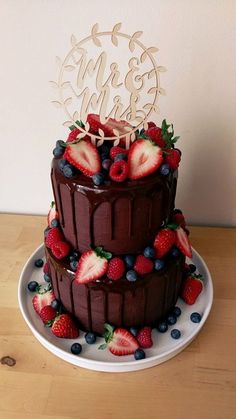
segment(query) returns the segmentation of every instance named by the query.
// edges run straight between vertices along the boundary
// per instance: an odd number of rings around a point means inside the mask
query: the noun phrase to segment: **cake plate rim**
[[[68,342],[72,343],[78,340],[61,339],[54,336],[50,337],[51,343],[48,337],[48,328],[43,328],[41,324],[42,322],[34,311],[29,309],[29,298],[31,302],[33,295],[27,291],[27,283],[31,280],[30,276],[40,273],[40,269],[34,267],[34,260],[38,258],[44,258],[44,245],[43,243],[30,255],[23,268],[20,277],[18,287],[18,299],[20,310],[25,321],[33,334],[36,338],[45,348],[58,357],[71,364],[87,369],[104,372],[130,372],[149,368],[167,361],[181,352],[193,341],[200,331],[208,318],[213,302],[213,285],[211,275],[206,263],[199,253],[193,248],[193,261],[198,267],[201,266],[201,273],[203,273],[205,285],[202,294],[206,293],[205,298],[202,302],[204,312],[200,323],[196,324],[191,323],[192,331],[188,333],[186,337],[179,340],[171,339],[170,343],[164,351],[157,354],[148,356],[144,359],[138,361],[134,359],[133,355],[122,357],[116,357],[106,351],[103,353],[107,355],[107,360],[102,360],[96,359],[97,349],[97,345],[86,345],[92,355],[95,359],[91,359],[85,356],[87,351],[82,351],[79,356],[75,355],[60,347],[64,344],[68,346]],[[193,306],[188,306],[182,302],[182,307],[190,312],[190,307],[192,312],[197,311],[196,302]],[[155,343],[151,350],[145,350],[146,353],[155,351]],[[81,337],[78,341],[83,338],[84,333],[80,332]],[[179,328],[177,324],[171,328]],[[181,305],[181,303],[178,299],[177,305]],[[163,338],[162,333],[158,336]],[[38,320],[38,324],[34,323]],[[110,359],[113,357],[114,361]]]

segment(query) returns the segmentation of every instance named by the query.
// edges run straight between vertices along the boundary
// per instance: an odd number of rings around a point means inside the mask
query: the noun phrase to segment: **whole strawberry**
[[[108,278],[112,280],[117,280],[121,279],[124,274],[125,270],[125,265],[124,261],[120,258],[118,257],[114,257],[116,258],[112,258],[109,262],[107,274]]]
[[[145,134],[147,136],[156,144],[161,148],[164,148],[166,144],[162,136],[162,132],[161,128],[152,126],[154,127],[150,127],[147,131],[146,129]]]
[[[50,326],[51,324],[52,320],[54,320],[57,314],[56,310],[50,305],[45,305],[41,310],[39,315],[42,320],[44,324]]]
[[[46,237],[45,242],[46,246],[49,248],[51,248],[53,244],[59,241],[63,241],[63,236],[60,230],[56,227],[55,227],[51,229],[50,229]]]
[[[184,300],[186,304],[193,305],[201,292],[203,288],[203,283],[198,277],[193,275],[194,276],[188,276],[185,281],[182,289],[181,296],[183,300]]]
[[[61,338],[74,339],[78,337],[79,335],[79,330],[74,322],[71,317],[67,314],[62,314],[57,317],[56,318],[51,329],[54,335]]]
[[[135,261],[134,268],[135,271],[140,274],[146,274],[152,272],[154,267],[154,264],[152,260],[142,255],[138,255]]]
[[[51,246],[51,250],[54,256],[58,259],[62,259],[68,255],[70,251],[70,247],[68,243],[64,241],[58,241],[52,244],[54,245]]]
[[[151,337],[152,331],[151,327],[142,327],[144,328],[140,329],[136,337],[137,340],[141,348],[149,348],[153,346],[152,335]]]
[[[170,167],[172,170],[176,170],[179,166],[179,165],[181,158],[180,152],[176,149],[171,148],[173,149],[168,150],[168,153],[165,158],[165,163],[168,163]]]
[[[160,230],[157,235],[154,242],[154,247],[156,250],[156,256],[157,258],[161,258],[166,255],[171,248],[175,243],[176,239],[176,231],[168,228],[163,228],[165,229]]]

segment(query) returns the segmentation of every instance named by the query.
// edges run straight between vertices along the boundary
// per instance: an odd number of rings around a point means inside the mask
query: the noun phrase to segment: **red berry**
[[[182,290],[181,295],[181,296],[185,303],[190,305],[194,304],[197,298],[201,292],[203,288],[203,284],[202,281],[197,278],[190,276],[185,280]]]
[[[162,258],[171,248],[175,243],[176,238],[176,234],[175,230],[172,230],[168,228],[167,228],[160,230],[157,235],[154,242],[154,246],[156,250],[156,257],[158,258]]]
[[[59,241],[63,241],[63,236],[60,230],[56,227],[55,227],[51,229],[50,229],[46,237],[45,242],[46,246],[49,248],[51,248],[53,244]]]
[[[169,164],[169,165],[172,170],[176,170],[179,166],[179,165],[181,158],[179,151],[176,149],[172,149],[168,150],[168,153],[165,158],[165,162]]]
[[[51,321],[54,320],[57,314],[56,310],[50,305],[46,305],[41,309],[40,314],[39,314],[41,318],[44,323],[45,324],[46,324]]]
[[[149,123],[148,121],[148,129],[154,127],[156,127],[156,124],[154,122],[150,121]]]
[[[134,266],[134,270],[138,273],[141,274],[145,274],[149,273],[153,271],[154,264],[153,261],[146,257],[142,255],[138,255],[140,256],[137,256]]]
[[[120,356],[132,354],[137,350],[139,346],[137,341],[133,335],[128,331],[127,330],[122,328],[113,329],[115,328],[108,324],[105,324],[105,332],[104,336],[105,338],[106,344],[100,345],[102,346],[98,349],[105,349],[106,346],[113,355]]]
[[[181,226],[181,227],[185,228],[186,225],[185,218],[183,215],[184,214],[179,213],[175,213],[177,214],[174,214],[173,218],[174,222]]]
[[[51,246],[51,250],[54,256],[58,259],[62,259],[68,255],[70,251],[70,247],[68,243],[64,241],[59,241],[57,242],[56,242]]]
[[[125,271],[125,264],[123,260],[121,258],[115,257],[116,258],[112,258],[109,262],[107,274],[108,278],[114,280],[119,280],[123,275]]]
[[[114,130],[118,131],[120,135],[125,134],[127,134],[127,130],[124,128],[132,128],[132,127],[127,121],[123,120],[118,121],[110,117],[106,123],[107,124],[102,124],[100,118],[100,116],[96,114],[89,114],[87,117],[87,122],[89,123],[90,127],[89,131],[96,134],[99,132],[99,129],[103,131],[106,138],[107,137],[114,137]]]
[[[48,226],[51,227],[52,227],[51,224],[52,220],[57,219],[57,220],[59,219],[59,215],[57,210],[56,209],[55,203],[53,200],[51,203],[50,209],[47,216]]]
[[[80,129],[76,128],[72,130],[69,135],[67,139],[67,142],[71,142],[76,140],[77,139],[77,135],[79,135],[82,131]]]
[[[163,157],[161,148],[153,143],[153,142],[147,139],[137,139],[132,145],[129,151],[128,158],[129,174],[129,178],[133,180],[142,178],[151,174],[157,171],[163,161]]]
[[[50,269],[49,264],[50,263],[46,262],[43,267],[43,271],[45,274],[49,274],[50,273]]]
[[[117,161],[112,164],[109,171],[109,175],[111,179],[117,182],[122,182],[126,180],[128,176],[128,163],[123,160],[119,160],[121,161]]]
[[[176,231],[176,238],[175,243],[178,248],[184,255],[190,257],[188,258],[192,258],[192,254],[191,245],[188,236],[186,232],[182,227],[178,227]]]
[[[52,290],[48,291],[42,291],[40,287],[39,290],[39,292],[33,297],[32,302],[34,309],[39,315],[41,311],[44,306],[50,305],[53,300],[55,300],[55,296]]]
[[[107,272],[108,266],[108,260],[100,254],[96,250],[91,250],[83,253],[79,261],[77,268],[75,280],[80,284],[87,283],[94,281],[102,277]]]
[[[111,159],[113,159],[114,160],[117,155],[120,154],[126,154],[126,155],[128,154],[128,150],[125,149],[121,147],[117,146],[113,146],[110,151],[110,155]]]
[[[67,314],[62,314],[56,318],[51,329],[54,335],[61,338],[76,339],[79,335],[79,331],[77,327],[71,317]]]
[[[150,128],[146,131],[145,130],[145,135],[146,135],[156,144],[161,148],[163,148],[167,145],[166,144],[162,136],[162,132],[161,128],[155,126]]]
[[[142,327],[144,328],[140,329],[136,338],[141,348],[149,348],[153,346],[152,335],[151,337],[152,331],[151,327]]]
[[[71,164],[82,172],[86,176],[90,177],[97,173],[101,171],[101,161],[100,156],[96,147],[91,143],[81,139],[78,143],[74,144],[69,144],[66,148],[66,150],[64,154],[64,158]]]

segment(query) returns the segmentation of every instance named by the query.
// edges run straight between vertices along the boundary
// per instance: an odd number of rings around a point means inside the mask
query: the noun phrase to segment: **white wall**
[[[64,120],[62,114],[51,105],[52,93],[48,80],[55,79],[57,70],[54,57],[58,55],[63,57],[68,49],[70,36],[73,32],[79,39],[87,35],[95,22],[99,22],[102,29],[109,30],[119,21],[123,22],[123,30],[127,33],[144,30],[143,39],[147,45],[155,45],[160,49],[158,56],[160,64],[166,66],[169,71],[162,76],[162,84],[168,95],[161,98],[160,105],[161,110],[159,122],[165,117],[174,123],[176,133],[182,136],[179,145],[183,152],[179,178],[177,205],[183,209],[189,221],[196,224],[236,225],[236,177],[235,173],[236,149],[236,22],[236,0],[148,0],[144,1],[130,0],[101,0],[97,1],[75,0],[0,0],[0,123],[1,157],[0,170],[1,188],[0,211],[43,214],[47,212],[52,196],[49,174],[52,149],[57,138],[64,138],[68,130],[60,125]]]

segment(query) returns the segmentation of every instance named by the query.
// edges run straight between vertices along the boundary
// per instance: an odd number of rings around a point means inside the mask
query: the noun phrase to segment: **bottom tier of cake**
[[[127,328],[134,326],[138,327],[145,326],[150,326],[155,327],[158,321],[167,315],[174,306],[177,300],[180,290],[182,282],[184,265],[185,259],[183,255],[168,260],[163,269],[146,275],[134,282],[129,282],[125,278],[118,281],[113,281],[105,280],[93,282],[86,284],[78,284],[75,280],[75,274],[70,270],[68,265],[56,259],[48,249],[45,249],[47,261],[49,263],[53,289],[56,297],[62,304],[66,311],[70,313],[77,319],[82,330],[95,332],[102,335],[104,331],[104,323],[109,323],[115,326],[121,326]]]

